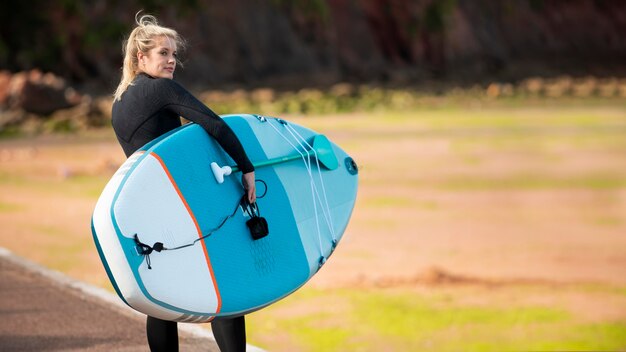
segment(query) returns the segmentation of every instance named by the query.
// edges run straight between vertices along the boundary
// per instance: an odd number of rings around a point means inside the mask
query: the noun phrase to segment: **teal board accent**
[[[93,238],[97,251],[102,262],[108,277],[116,293],[124,303],[130,306],[122,294],[116,282],[115,278],[112,274],[109,265],[103,252],[95,229],[93,223],[93,218],[91,224],[91,229]]]

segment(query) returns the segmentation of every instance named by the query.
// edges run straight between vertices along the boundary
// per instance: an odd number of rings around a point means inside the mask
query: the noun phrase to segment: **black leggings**
[[[217,318],[212,321],[211,326],[216,341],[219,347],[222,352],[246,352],[246,341],[245,318],[244,316],[233,318]]]
[[[245,318],[243,316],[234,318],[215,318],[211,324],[212,330],[216,340],[221,352],[242,352],[246,350]],[[177,323],[172,321],[167,321],[148,316],[146,325],[148,342],[151,352],[179,352],[178,339]]]

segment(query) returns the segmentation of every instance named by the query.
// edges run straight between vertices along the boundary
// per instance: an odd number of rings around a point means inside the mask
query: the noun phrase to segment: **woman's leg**
[[[244,352],[246,348],[245,316],[243,316],[233,318],[217,318],[212,321],[211,325],[214,336],[221,352]]]
[[[179,352],[178,338],[177,323],[173,321],[167,321],[149,316],[148,315],[146,325],[147,336],[149,347],[152,352]]]

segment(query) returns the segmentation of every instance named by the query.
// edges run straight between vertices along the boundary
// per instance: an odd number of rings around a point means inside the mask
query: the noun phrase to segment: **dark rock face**
[[[127,1],[72,1],[56,2],[34,1],[27,6],[19,2],[4,2],[0,7],[0,66],[13,72],[39,67],[77,83],[97,81],[111,91],[117,84],[121,62],[121,41],[132,27],[135,13],[140,7],[157,16],[164,25],[174,27],[188,40],[190,50],[184,55],[185,69],[176,74],[181,81],[209,88],[218,88],[231,83],[251,85],[264,84],[299,86],[333,83],[339,81],[372,81],[414,83],[426,78],[438,77],[475,79],[487,75],[499,75],[505,78],[516,79],[534,75],[569,74],[626,75],[626,1],[478,0],[353,0],[269,1],[238,0],[222,2],[185,1],[176,3]]]

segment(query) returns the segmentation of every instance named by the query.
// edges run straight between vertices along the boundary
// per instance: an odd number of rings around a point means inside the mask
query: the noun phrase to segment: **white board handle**
[[[224,182],[224,177],[230,175],[233,171],[231,167],[230,166],[226,166],[220,167],[216,162],[212,162],[211,164],[211,168],[215,178],[219,185],[220,184]]]

